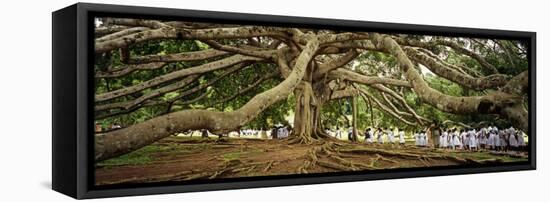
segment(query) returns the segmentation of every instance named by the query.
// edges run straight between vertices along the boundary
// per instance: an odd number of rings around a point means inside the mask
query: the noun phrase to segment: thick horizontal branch
[[[132,27],[134,28],[130,28],[119,31],[114,33],[108,34],[96,39],[96,42],[101,42],[110,40],[122,37],[128,35],[144,31],[150,30],[150,28],[144,27]]]
[[[195,22],[175,21],[170,21],[168,22],[164,22],[164,24],[177,28],[194,29],[201,29],[220,28],[229,28],[242,27],[243,25],[226,24],[214,23],[207,23]]]
[[[400,38],[394,38],[396,42],[402,45],[420,47],[424,48],[429,49],[434,46],[439,45],[441,45],[449,47],[461,54],[466,55],[474,59],[483,67],[489,71],[493,74],[497,74],[498,70],[491,64],[486,61],[483,57],[476,53],[465,48],[454,42],[440,39],[427,42],[423,42],[415,40],[408,40]]]
[[[119,115],[129,113],[136,110],[137,108],[157,105],[169,103],[181,104],[187,104],[195,102],[193,101],[182,101],[182,98],[205,89],[209,86],[214,84],[221,79],[241,69],[248,64],[238,64],[228,69],[221,74],[215,78],[210,80],[206,83],[200,84],[194,87],[181,92],[175,97],[171,98],[167,100],[155,101],[151,101],[150,99],[157,97],[165,93],[174,91],[186,86],[197,79],[200,75],[194,75],[187,77],[181,81],[175,83],[152,91],[145,95],[133,100],[125,101],[116,103],[112,103],[101,105],[97,105],[95,108],[96,112],[99,111],[115,109],[119,109],[124,113],[118,113],[118,111],[113,113],[99,114],[95,118],[103,118],[115,115]],[[198,100],[196,98],[192,100]]]
[[[408,47],[404,47],[403,49],[408,56],[413,60],[423,65],[435,74],[447,79],[460,85],[474,90],[483,90],[491,88],[495,89],[502,86],[506,84],[509,78],[507,75],[499,74],[493,74],[489,76],[479,78],[475,78],[452,69],[433,59],[429,56],[412,48]]]
[[[350,81],[367,85],[380,84],[396,86],[406,87],[410,88],[411,86],[409,82],[402,80],[373,76],[368,76],[357,73],[353,71],[341,68],[338,68],[338,69],[331,71],[329,75],[330,78],[337,78],[344,79]]]
[[[341,49],[347,49],[351,48],[355,49],[372,50],[377,50],[376,46],[369,40],[357,40],[353,41],[349,41],[334,43],[330,44],[330,46],[329,47]]]
[[[140,104],[148,100],[162,95],[166,93],[175,91],[179,89],[187,86],[198,79],[201,75],[193,75],[186,77],[181,80],[163,87],[155,89],[135,99],[121,102],[111,103],[100,105],[95,105],[95,111],[100,111],[114,109],[128,109],[136,107]]]
[[[244,94],[259,86],[259,85],[265,81],[275,77],[275,76],[279,75],[279,72],[273,72],[266,74],[258,78],[252,83],[244,88],[241,89],[236,93],[230,96],[222,98],[206,105],[202,108],[209,108],[213,106],[218,104],[227,102],[232,100],[236,98],[239,96]]]
[[[426,49],[422,48],[417,48],[417,50],[427,55],[438,62],[445,66],[449,67],[452,69],[454,69],[464,74],[469,75],[473,77],[479,77],[483,76],[481,73],[473,68],[469,68],[464,66],[451,64],[447,62],[442,59],[437,55],[436,55],[432,52]]]
[[[339,99],[349,97],[353,97],[359,95],[359,91],[356,89],[350,86],[349,86],[342,90],[337,90],[332,93],[330,99]]]
[[[162,68],[166,63],[162,62],[151,62],[153,63],[136,64],[132,64],[124,65],[119,68],[107,72],[103,72],[99,71],[95,73],[95,78],[114,78],[124,76],[133,72],[137,70],[150,70]]]
[[[258,61],[262,60],[257,58],[246,56],[236,55],[224,59],[215,61],[194,67],[183,69],[160,76],[154,78],[135,85],[116,90],[109,92],[101,94],[95,96],[95,101],[98,102],[104,101],[124,96],[130,94],[171,81],[191,75],[200,74],[220,69],[238,64],[243,62],[254,61]]]
[[[204,40],[204,42],[214,49],[218,49],[219,50],[238,54],[256,57],[267,59],[268,59],[272,58],[276,51],[272,50],[255,50],[243,48],[234,47],[232,46],[219,44],[219,43],[213,40]]]
[[[207,49],[207,50],[187,52],[178,53],[162,55],[150,55],[140,56],[134,57],[130,59],[130,63],[141,63],[162,62],[176,62],[193,61],[210,59],[216,57],[225,56],[230,55],[230,53],[213,49]]]
[[[529,73],[527,70],[517,75],[511,79],[510,80],[501,90],[501,91],[512,94],[520,95],[524,95],[528,93],[529,87]]]
[[[358,56],[358,52],[354,49],[350,49],[347,53],[340,57],[321,64],[322,65],[319,65],[318,69],[315,73],[314,78],[318,78],[323,75],[330,71],[338,68],[343,66],[347,64],[357,57]]]
[[[125,30],[130,28],[126,26],[121,26],[115,25],[113,26],[106,26],[96,27],[94,31],[94,33],[96,36],[96,37],[114,33]]]
[[[319,36],[319,40],[322,45],[322,46],[331,44],[332,43],[344,42],[349,41],[367,39],[370,37],[367,33],[360,33],[344,32],[346,33],[332,34],[333,33],[326,34],[322,34]]]
[[[244,26],[246,27],[227,28],[197,29],[199,30],[165,27],[157,29],[145,31],[106,41],[98,42],[96,40],[95,49],[96,54],[128,46],[129,45],[155,39],[185,39],[204,40],[227,39],[247,38],[261,36],[266,36],[286,38],[290,36],[282,29],[273,27],[251,26]]]
[[[156,20],[133,19],[128,18],[106,18],[102,20],[105,25],[117,25],[135,27],[148,27],[154,29],[162,28],[163,27],[167,27],[168,25]]]
[[[139,107],[135,107],[126,109],[124,110],[120,110],[103,113],[98,113],[94,116],[95,120],[101,120],[110,117],[122,115],[127,114],[133,112],[141,107],[148,107],[162,105],[169,104],[175,101],[173,100],[148,100]],[[177,103],[179,105],[184,105],[194,103],[199,101],[205,98],[208,94],[208,92],[205,92],[200,95],[192,99]]]
[[[149,100],[139,106],[142,107],[147,107],[167,104],[172,103],[175,105],[185,105],[195,103],[205,98],[209,93],[207,91],[196,97],[190,100],[182,100],[183,97],[192,94],[190,93],[198,92],[198,90],[202,90],[205,85],[200,85],[182,92],[176,97],[166,100]],[[277,72],[272,72],[261,77],[253,83],[244,88],[240,90],[235,94],[228,97],[222,98],[213,103],[207,105],[203,107],[205,109],[217,104],[233,100],[238,96],[246,93],[258,86],[263,82],[272,78],[279,74]],[[138,107],[134,107],[114,112],[98,114],[95,118],[98,120],[114,116],[130,113],[140,108]],[[225,72],[224,75],[220,75],[220,77],[225,76]]]

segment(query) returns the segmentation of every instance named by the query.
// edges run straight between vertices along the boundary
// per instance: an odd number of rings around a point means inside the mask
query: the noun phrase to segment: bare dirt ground
[[[203,139],[184,137],[170,137],[126,155],[98,163],[96,167],[96,184],[101,185],[174,181],[183,181],[201,179],[228,178],[256,176],[283,175],[305,173],[317,173],[402,168],[495,163],[502,163],[520,161],[527,161],[526,153],[500,153],[484,151],[480,152],[474,152],[425,148],[420,148],[410,145],[403,146],[387,144],[382,145],[374,144],[369,145],[362,143],[316,143],[312,145],[290,144],[285,140],[240,139],[233,138],[220,141],[216,139]]]

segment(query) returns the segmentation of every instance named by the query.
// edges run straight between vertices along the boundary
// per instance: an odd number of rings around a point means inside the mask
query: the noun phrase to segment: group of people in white
[[[243,129],[236,131],[231,132],[227,134],[219,134],[218,137],[221,138],[225,136],[228,137],[245,137],[250,138],[273,139],[283,139],[288,137],[291,132],[288,126],[278,125],[269,130],[264,130],[263,128],[259,129]],[[208,138],[212,134],[207,130],[199,130],[197,131],[189,131],[185,133],[182,133],[182,135],[188,135],[192,137],[194,133],[199,133],[204,138]]]
[[[428,145],[428,136],[426,132],[421,130],[422,131],[415,132],[413,136],[415,141],[415,146],[423,147],[427,147]]]
[[[383,144],[386,142],[393,144],[396,142],[403,145],[405,144],[405,134],[404,130],[399,130],[398,128],[396,133],[395,134],[393,129],[383,128],[385,129],[379,128],[375,130],[371,130],[371,128],[367,128],[364,133],[365,139],[365,143],[376,143]]]
[[[526,145],[523,132],[512,127],[500,130],[495,126],[491,126],[487,127],[483,127],[478,129],[471,128],[461,129],[460,130],[456,128],[444,130],[439,139],[439,147],[443,148],[452,149],[476,150],[483,149],[502,151],[515,150],[523,150]]]
[[[470,150],[474,151],[482,149],[502,151],[515,150],[522,150],[526,147],[525,133],[512,127],[500,130],[495,126],[482,127],[477,129],[473,128],[466,128],[460,129],[456,128],[448,129],[444,129],[434,137],[431,130],[422,130],[416,131],[411,135],[414,140],[414,145],[418,147],[425,147],[432,146],[447,149],[455,149]],[[392,144],[398,143],[404,145],[406,141],[406,137],[405,130],[396,128],[386,128],[369,129],[368,127],[364,132],[364,142],[368,144],[374,143],[381,144],[387,143]],[[336,128],[335,132],[326,128],[326,133],[342,140],[344,131]],[[349,128],[347,132],[347,138],[352,140],[353,128]],[[431,138],[435,140],[428,140]]]
[[[421,130],[413,132],[414,145],[418,147],[438,147],[443,149],[476,151],[481,149],[485,150],[508,151],[508,150],[519,151],[524,150],[526,146],[525,133],[512,127],[501,129],[495,126],[477,128],[451,128],[437,129],[437,133],[432,129]],[[375,129],[367,128],[362,135],[365,143],[370,144],[374,143],[381,144],[387,143],[404,145],[406,142],[406,135],[405,130],[398,128],[379,127]],[[229,133],[228,136],[241,137],[249,137],[265,139],[283,139],[288,137],[292,130],[287,126],[279,125],[269,130],[244,129]],[[326,133],[339,139],[343,139],[343,133],[347,131],[336,128],[336,130],[325,129]],[[348,140],[352,140],[353,128],[349,128],[347,132]],[[208,137],[209,132],[205,130],[200,131],[203,137]]]
[[[387,143],[392,143],[390,144],[398,143],[404,145],[406,141],[405,138],[405,131],[401,129],[393,128],[382,128],[380,127],[376,129],[366,128],[362,136],[364,136],[364,142],[369,144],[374,143],[382,144]],[[332,135],[336,138],[341,139],[343,132],[338,128],[334,131],[327,129],[325,131],[327,134]],[[349,128],[347,134],[348,140],[352,139],[353,132],[353,128]],[[427,144],[426,140],[423,144]]]

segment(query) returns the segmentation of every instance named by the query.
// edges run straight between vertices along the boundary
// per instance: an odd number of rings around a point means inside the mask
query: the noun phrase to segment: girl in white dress
[[[484,149],[486,148],[487,140],[487,130],[485,128],[481,128],[479,132],[480,136],[479,134],[479,141],[480,149]]]
[[[405,143],[404,134],[405,136],[405,134],[403,130],[399,130],[398,132],[399,138],[399,143],[400,145],[404,145]]]
[[[492,150],[495,149],[495,133],[491,130],[489,130],[489,136],[487,140],[487,143],[486,144],[488,148]]]
[[[374,139],[374,138],[371,128],[368,128],[366,132],[366,137],[367,135],[366,141],[368,144],[372,144]]]
[[[453,134],[453,138],[452,142],[453,141],[456,148],[461,149],[463,148],[463,146],[460,140],[458,130],[457,132],[456,128]]]
[[[394,142],[394,135],[392,129],[387,129],[387,136],[388,140],[392,145]]]
[[[439,148],[443,148],[443,134],[445,131],[444,129],[442,134],[441,132],[441,135],[439,135]]]
[[[453,150],[455,149],[454,138],[454,132],[451,130],[448,135],[448,137],[449,147]]]
[[[383,144],[384,143],[383,134],[384,136],[382,129],[379,129],[378,132],[378,142],[379,144]]]
[[[501,144],[499,132],[500,134],[500,132],[497,126],[493,126],[491,130],[492,130],[494,134],[494,138],[493,142],[494,146],[494,150],[500,151],[501,149]]]
[[[463,129],[461,129],[460,132],[460,136],[461,144],[463,145],[463,149],[467,150],[468,148],[469,150],[469,144],[467,136],[467,132]]]
[[[474,151],[477,150],[477,140],[475,135],[475,133],[476,135],[475,130],[471,129],[470,130],[468,133],[469,140],[469,144],[470,150]]]
[[[442,140],[441,144],[442,148],[448,148],[449,145],[448,140],[448,130],[444,131],[441,138]]]

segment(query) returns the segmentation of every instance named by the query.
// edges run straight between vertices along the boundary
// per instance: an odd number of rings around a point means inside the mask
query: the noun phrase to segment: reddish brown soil
[[[150,154],[151,161],[137,165],[96,166],[96,185],[169,181],[182,181],[198,179],[228,178],[237,177],[277,175],[284,175],[302,173],[315,173],[380,169],[415,167],[459,165],[469,163],[475,163],[519,161],[527,160],[520,155],[512,156],[483,153],[483,158],[479,157],[482,153],[478,152],[449,151],[436,149],[422,148],[417,148],[413,146],[383,145],[367,145],[359,143],[355,144],[346,143],[342,145],[333,145],[328,153],[322,151],[312,152],[314,148],[319,148],[323,145],[289,145],[285,140],[233,139],[229,139],[224,141],[204,140],[176,137],[170,137],[156,143],[152,146],[164,146],[171,149]],[[311,153],[315,153],[312,157]]]

